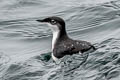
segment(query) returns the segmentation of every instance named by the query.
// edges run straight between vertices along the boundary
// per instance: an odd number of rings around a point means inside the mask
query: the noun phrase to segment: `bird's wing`
[[[93,47],[95,46],[92,46],[89,42],[83,41],[73,41],[75,42],[70,43],[72,42],[68,43],[64,44],[66,43],[62,44],[64,45],[60,45],[55,48],[53,54],[54,52],[54,55],[58,57],[59,58],[60,58],[66,55],[70,55],[81,52],[81,53],[85,52],[89,50]]]
[[[76,48],[70,44],[66,44],[68,45],[60,45],[54,49],[54,52],[53,52],[56,57],[60,58],[66,55],[72,55],[73,54],[72,50]]]
[[[91,43],[84,41],[76,41],[73,43],[75,48],[73,51],[78,52],[76,51],[80,51],[82,53],[87,51],[91,49],[91,48],[95,49],[95,48]]]

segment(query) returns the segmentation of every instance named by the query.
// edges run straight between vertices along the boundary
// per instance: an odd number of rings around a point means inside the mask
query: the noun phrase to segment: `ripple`
[[[1,74],[0,72],[0,78],[1,78],[3,74],[6,69],[8,64],[10,61],[10,57],[9,57],[3,53],[1,51],[0,53],[0,70]]]
[[[1,45],[0,48],[4,53],[0,53],[0,79],[3,80],[118,80],[120,73],[120,36],[119,37],[120,29],[120,12],[119,7],[120,1],[115,0],[102,0],[98,2],[97,0],[91,1],[93,0],[70,0],[66,2],[65,0],[56,1],[56,0],[51,1],[47,0],[46,1],[40,0],[31,0],[27,1],[23,0],[13,0],[9,1],[2,0],[0,4],[1,14],[0,12],[1,17],[0,22],[0,41]],[[96,51],[84,56],[77,54],[71,56],[67,56],[63,58],[62,62],[58,65],[55,64],[51,57],[51,42],[52,34],[49,28],[45,24],[37,23],[35,20],[39,18],[40,19],[52,15],[61,17],[65,19],[68,33],[72,38],[77,39],[90,41],[92,43],[97,47]]]

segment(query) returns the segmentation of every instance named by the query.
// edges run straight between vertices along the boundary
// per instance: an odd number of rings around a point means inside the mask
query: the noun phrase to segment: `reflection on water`
[[[98,2],[98,0],[71,0],[67,1],[61,0],[58,1],[54,0],[51,1],[47,0],[20,0],[1,0],[0,7],[0,46],[0,80],[118,80],[120,77],[120,35],[119,37],[120,29],[120,23],[119,25],[120,17],[120,1],[116,0],[102,0]],[[51,43],[52,35],[51,31],[47,25],[38,23],[35,20],[43,18],[49,16],[53,16],[51,15],[62,17],[66,21],[66,25],[67,31],[70,37],[76,39],[86,40],[94,44],[98,49],[94,52],[92,52],[84,56],[77,54],[70,56],[66,56],[64,60],[57,66],[51,58]]]

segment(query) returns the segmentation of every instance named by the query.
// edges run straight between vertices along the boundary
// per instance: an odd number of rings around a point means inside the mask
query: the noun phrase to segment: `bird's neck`
[[[52,50],[55,48],[56,44],[68,38],[66,31],[65,30],[63,31],[55,31],[53,32],[52,45]]]

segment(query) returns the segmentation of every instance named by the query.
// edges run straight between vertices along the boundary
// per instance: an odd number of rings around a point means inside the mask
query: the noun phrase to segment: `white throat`
[[[54,46],[58,37],[59,33],[59,31],[54,31],[56,32],[53,32],[52,45],[52,51],[54,48]]]
[[[58,29],[57,25],[52,25],[48,23],[48,26],[50,26],[53,34],[52,43],[52,50],[53,50],[57,39],[59,35],[60,30]]]

